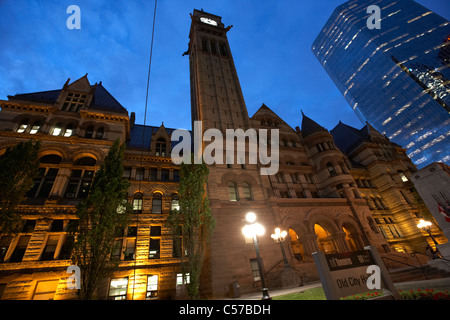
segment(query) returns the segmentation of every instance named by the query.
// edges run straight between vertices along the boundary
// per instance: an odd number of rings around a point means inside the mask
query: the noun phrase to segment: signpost
[[[313,255],[318,270],[325,294],[328,300],[338,300],[339,298],[364,292],[376,289],[381,290],[381,289],[390,291],[390,297],[393,299],[400,299],[398,292],[393,283],[384,264],[375,247],[369,246],[363,250],[345,253],[329,254],[325,254],[322,252],[315,252]]]

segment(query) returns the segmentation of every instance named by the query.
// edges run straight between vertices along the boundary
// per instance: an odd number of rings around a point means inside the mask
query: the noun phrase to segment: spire
[[[301,129],[303,136],[304,137],[305,137],[313,133],[320,131],[329,132],[325,128],[321,126],[317,123],[305,115],[304,115],[303,111],[301,111],[302,115],[302,125]]]

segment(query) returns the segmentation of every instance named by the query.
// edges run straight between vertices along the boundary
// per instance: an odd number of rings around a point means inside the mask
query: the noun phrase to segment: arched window
[[[330,176],[336,176],[337,174],[335,169],[333,165],[330,162],[326,164],[326,166],[330,174]]]
[[[30,132],[30,134],[34,134],[38,132],[40,128],[41,124],[41,122],[39,121],[35,121],[32,126]]]
[[[152,206],[152,214],[161,214],[162,212],[162,196],[160,193],[156,193],[153,195]]]
[[[64,134],[63,133],[64,137],[68,137],[72,136],[73,132],[73,124],[69,124],[65,129]]]
[[[102,139],[104,136],[104,129],[103,127],[99,127],[101,128],[97,129],[95,137],[97,139]]]
[[[62,159],[59,155],[47,155],[40,158],[40,166],[38,176],[34,180],[34,184],[32,188],[27,192],[27,197],[32,198],[46,198],[50,195],[54,182],[59,170],[58,165]]]
[[[252,188],[250,184],[246,182],[244,182],[243,185],[243,198],[246,200],[253,200],[252,189]]]
[[[74,165],[87,166],[95,166],[96,164],[96,159],[95,159],[91,157],[84,157],[77,159],[74,163]]]
[[[58,123],[53,127],[51,135],[52,134],[54,136],[59,136],[61,133],[62,127],[61,123]]]
[[[94,130],[94,127],[93,126],[89,126],[89,128],[88,126],[85,132],[84,138],[92,138]]]
[[[237,201],[239,200],[237,186],[235,182],[228,182],[228,186],[229,200],[232,201]]]
[[[24,119],[26,120],[22,120],[18,127],[16,132],[19,133],[24,133],[28,126],[28,121],[29,123],[28,119]]]
[[[162,138],[158,138],[156,144],[156,156],[160,156],[164,157],[166,154],[166,140]]]
[[[133,202],[133,212],[134,214],[138,214],[142,213],[143,203],[143,194],[141,193],[137,193],[134,195]]]

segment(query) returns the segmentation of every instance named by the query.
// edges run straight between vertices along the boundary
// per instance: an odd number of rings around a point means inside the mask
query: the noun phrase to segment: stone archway
[[[330,254],[338,252],[336,244],[334,241],[331,231],[329,231],[327,227],[323,227],[321,224],[317,223],[315,224],[314,225],[314,232],[317,236],[317,240],[318,250],[327,254]]]

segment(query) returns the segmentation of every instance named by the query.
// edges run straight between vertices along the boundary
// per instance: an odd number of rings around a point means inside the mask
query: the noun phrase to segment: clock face
[[[201,22],[215,26],[217,26],[217,22],[209,18],[203,17],[201,17],[200,20]]]

